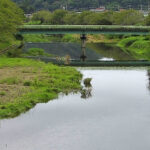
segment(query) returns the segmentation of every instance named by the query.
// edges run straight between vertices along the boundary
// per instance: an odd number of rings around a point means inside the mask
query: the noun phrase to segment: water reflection
[[[148,88],[150,91],[150,69],[147,70],[148,82]]]
[[[87,99],[91,97],[92,97],[92,85],[91,87],[87,87],[82,90],[81,93],[81,98],[83,99]]]
[[[73,150],[140,150],[144,148],[144,150],[150,150],[150,141],[149,143],[150,135],[150,96],[147,88],[149,73],[149,68],[140,69],[138,68],[129,69],[121,68],[80,68],[84,78],[92,77],[92,86],[86,87],[84,85],[84,89],[88,89],[92,88],[92,96],[87,101],[80,98],[81,97],[80,93],[76,94],[70,94],[67,96],[61,96],[56,100],[51,101],[46,104],[39,104],[28,112],[16,118],[8,120],[1,120],[0,137],[0,150]],[[87,93],[87,97],[91,94]]]
[[[104,61],[107,57],[108,60],[113,60],[111,59],[116,60],[133,60],[137,59],[135,58],[129,54],[127,53],[126,53],[118,47],[114,45],[110,44],[100,43],[89,43],[88,42],[87,47],[91,49],[97,53],[104,57]]]
[[[92,97],[92,86],[91,82],[92,78],[86,78],[85,80],[84,78],[83,84],[84,82],[84,86],[82,90],[81,91],[81,98],[83,99],[87,99],[91,97]]]

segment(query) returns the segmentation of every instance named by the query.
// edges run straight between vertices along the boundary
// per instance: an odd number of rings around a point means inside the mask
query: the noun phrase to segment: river
[[[60,94],[59,98],[44,104],[39,104],[26,113],[12,119],[0,120],[0,150],[142,150],[150,150],[150,94],[149,85],[150,83],[147,68],[78,68],[84,76],[83,78],[90,77],[92,78],[92,86],[87,89],[90,93],[85,97],[83,98],[80,93],[66,95]]]

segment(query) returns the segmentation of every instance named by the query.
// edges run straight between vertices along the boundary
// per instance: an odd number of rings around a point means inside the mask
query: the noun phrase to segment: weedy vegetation
[[[18,115],[23,112],[25,112],[36,105],[38,103],[48,102],[50,100],[57,98],[59,93],[62,92],[66,93],[79,91],[81,88],[80,82],[82,78],[82,75],[76,69],[71,67],[57,66],[49,63],[47,64],[43,62],[28,59],[18,58],[1,58],[0,61],[0,75],[1,73],[0,80],[0,119],[14,117]]]

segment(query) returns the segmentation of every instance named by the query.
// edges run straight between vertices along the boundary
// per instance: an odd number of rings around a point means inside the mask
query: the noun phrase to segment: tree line
[[[24,21],[24,14],[22,10],[13,2],[9,0],[0,0],[0,44],[5,42],[8,43],[14,40],[15,38],[15,36],[14,36],[17,30],[17,25],[19,25],[23,23]],[[1,46],[0,48],[1,50]]]
[[[69,10],[81,10],[85,9],[96,8],[102,5],[105,6],[106,6],[107,9],[112,10],[116,10],[119,8],[127,8],[125,9],[131,8],[135,9],[136,8],[140,9],[148,6],[150,2],[150,0],[14,0],[12,1],[17,2],[20,7],[27,13],[32,13],[39,10],[44,9],[52,11],[58,9],[59,9],[64,7]]]
[[[62,10],[59,9],[52,12],[45,10],[39,11],[33,14],[33,15],[29,21],[28,19],[29,23],[27,24],[40,24],[59,25],[57,24],[64,25],[150,25],[150,14],[148,17],[144,17],[143,13],[142,13],[139,11],[131,9],[118,12],[113,11],[109,11],[101,13],[97,13],[89,11],[83,11],[82,13],[78,13],[70,11]]]

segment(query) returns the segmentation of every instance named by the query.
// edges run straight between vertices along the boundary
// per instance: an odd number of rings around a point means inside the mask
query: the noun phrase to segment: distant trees
[[[23,21],[24,17],[23,12],[20,8],[16,6],[17,5],[9,0],[0,0],[0,42],[2,42],[9,41],[13,39],[13,34],[16,33],[17,25],[21,25],[19,24],[23,23]]]
[[[32,20],[36,21],[40,21],[41,24],[50,24],[52,19],[52,15],[50,11],[44,10],[40,11],[39,11],[33,14]]]
[[[57,24],[64,25],[62,24],[73,25],[114,25],[143,25],[144,23],[145,18],[141,12],[136,10],[132,10],[125,10],[120,12],[108,11],[100,13],[96,13],[89,11],[84,11],[81,13],[72,12],[64,10],[55,10],[54,12],[46,11],[38,11],[38,12],[33,14],[32,21],[40,21],[42,25],[43,24],[50,24],[54,25]],[[148,18],[147,20],[147,25],[148,23]],[[149,20],[149,25],[150,23],[150,18]]]
[[[108,10],[112,10],[114,11],[119,9],[120,8],[128,9],[132,8],[141,9],[141,4],[143,9],[144,7],[148,8],[148,4],[150,1],[148,0],[13,0],[13,1],[18,3],[21,8],[27,13],[32,13],[41,10],[45,9],[46,10],[55,11],[53,10],[65,8],[69,10],[87,10],[91,8],[96,8],[103,5],[104,7],[105,5]]]
[[[67,14],[68,12],[65,10],[55,10],[53,13],[51,22],[52,24],[56,24],[56,25],[58,24],[63,25],[61,24],[65,24],[64,18]]]
[[[150,12],[149,15],[146,17],[145,22],[146,25],[150,26]]]
[[[114,16],[114,24],[125,25],[136,25],[142,23],[144,20],[144,16],[140,11],[136,11],[136,10],[131,9],[129,10],[125,10],[118,13],[115,13]]]

